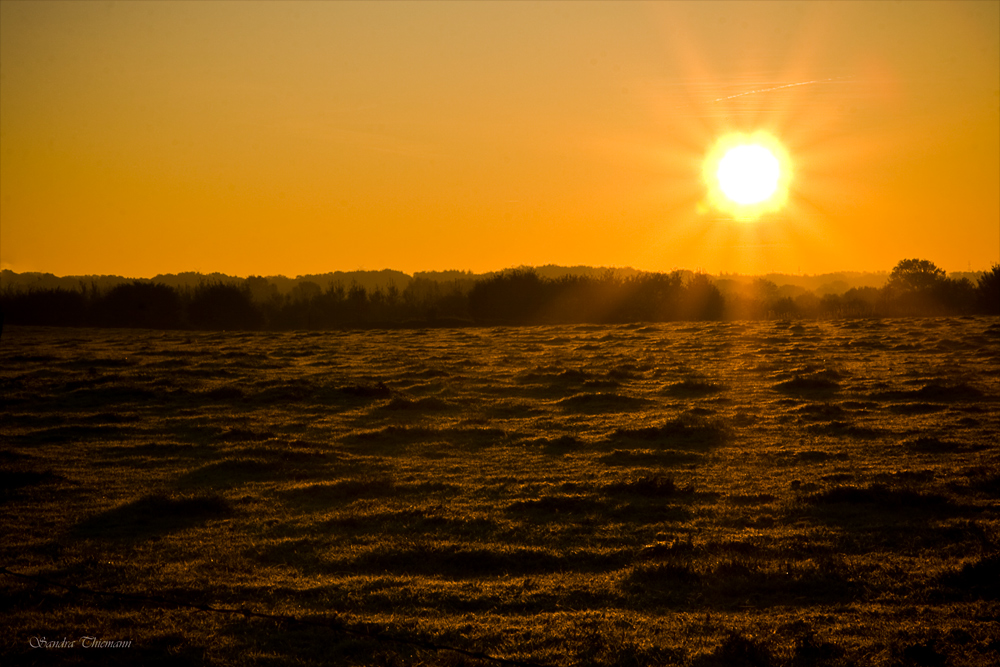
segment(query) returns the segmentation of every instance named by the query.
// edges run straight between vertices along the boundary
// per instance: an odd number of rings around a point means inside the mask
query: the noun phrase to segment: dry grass
[[[436,330],[321,334],[210,334],[9,328],[0,344],[0,528],[0,566],[89,589],[296,617],[300,622],[199,611],[149,599],[97,596],[0,575],[3,664],[77,663],[95,658],[79,637],[132,641],[128,649],[99,649],[98,660],[109,664],[480,665],[491,661],[430,646],[447,645],[506,659],[549,665],[892,665],[991,665],[1000,661],[997,577],[1000,480],[1000,323],[995,318],[840,322]],[[32,649],[33,638],[78,640],[75,648]]]

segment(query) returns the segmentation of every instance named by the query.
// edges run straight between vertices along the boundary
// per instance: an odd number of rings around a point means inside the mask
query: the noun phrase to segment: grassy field
[[[45,664],[394,665],[816,665],[983,666],[1000,663],[1000,319],[959,318],[299,333],[206,333],[9,327],[0,342],[0,568],[1,664]]]

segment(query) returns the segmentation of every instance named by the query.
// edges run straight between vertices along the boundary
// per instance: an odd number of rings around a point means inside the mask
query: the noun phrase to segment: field
[[[115,664],[322,665],[991,665],[1000,663],[1000,318],[944,318],[451,329],[309,333],[213,333],[7,327],[0,342],[0,587],[2,664]]]

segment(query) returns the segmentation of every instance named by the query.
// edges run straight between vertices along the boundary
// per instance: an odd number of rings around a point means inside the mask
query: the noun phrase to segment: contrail
[[[768,92],[785,88],[834,81],[833,77],[828,79],[807,81],[787,84],[768,88],[749,91],[726,97],[720,98],[713,101],[716,103],[725,100],[753,94]]]

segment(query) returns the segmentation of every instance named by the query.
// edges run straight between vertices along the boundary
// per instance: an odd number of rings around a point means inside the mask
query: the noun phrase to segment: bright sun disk
[[[705,156],[702,168],[707,197],[703,211],[715,210],[740,221],[755,221],[766,215],[780,211],[788,202],[793,168],[788,152],[778,139],[766,131],[758,131],[751,133],[731,133],[720,136]]]
[[[728,150],[719,162],[716,174],[720,188],[726,197],[738,204],[745,205],[760,203],[771,197],[777,189],[780,176],[779,160],[766,147],[756,144],[736,146]]]

